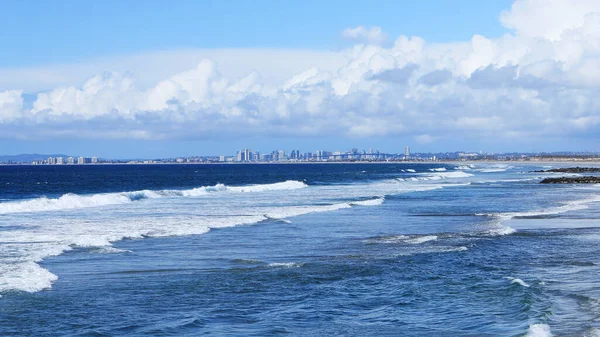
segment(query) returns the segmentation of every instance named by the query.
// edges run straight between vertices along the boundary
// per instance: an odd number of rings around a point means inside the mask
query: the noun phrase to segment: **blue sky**
[[[0,53],[0,67],[26,66],[43,64],[76,62],[105,55],[185,48],[274,48],[337,49],[346,45],[340,38],[340,32],[348,27],[362,26],[381,26],[390,36],[415,35],[433,42],[441,42],[469,40],[475,32],[487,36],[499,36],[506,31],[498,21],[499,12],[510,7],[511,2],[503,0],[483,1],[381,1],[313,0],[299,1],[257,0],[149,1],[76,1],[72,0],[14,1],[2,1],[0,15]]]
[[[594,25],[600,24],[600,5],[594,0],[439,1],[223,1],[2,1],[0,10],[0,154],[41,152],[119,158],[176,156],[206,154],[232,154],[242,146],[269,152],[277,147],[307,151],[372,147],[387,152],[401,152],[405,144],[417,151],[529,151],[596,150],[600,144],[599,88],[600,38]]]

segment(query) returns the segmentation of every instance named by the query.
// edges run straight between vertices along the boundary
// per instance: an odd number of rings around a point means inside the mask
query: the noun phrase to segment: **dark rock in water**
[[[566,177],[548,178],[544,179],[539,183],[546,184],[600,184],[600,176],[585,176],[583,177]]]
[[[568,168],[558,168],[546,170],[542,170],[534,171],[532,172],[543,173],[595,173],[600,172],[600,167],[572,167]]]

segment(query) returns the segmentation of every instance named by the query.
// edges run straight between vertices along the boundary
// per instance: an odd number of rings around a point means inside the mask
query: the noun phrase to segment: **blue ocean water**
[[[0,335],[75,336],[320,335],[493,336],[592,336],[600,334],[600,187],[596,185],[543,185],[538,182],[549,174],[532,172],[542,165],[517,163],[464,165],[448,164],[149,165],[45,166],[5,166],[0,168]]]

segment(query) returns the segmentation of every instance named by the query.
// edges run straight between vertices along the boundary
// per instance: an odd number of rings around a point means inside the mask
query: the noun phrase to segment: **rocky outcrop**
[[[546,184],[600,184],[600,176],[586,176],[582,177],[566,177],[548,178],[544,179],[539,183]]]
[[[596,173],[600,172],[600,167],[571,167],[569,168],[558,168],[546,170],[533,171],[533,172],[542,173]]]

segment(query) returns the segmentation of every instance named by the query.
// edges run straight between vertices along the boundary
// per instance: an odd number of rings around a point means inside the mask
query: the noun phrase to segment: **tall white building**
[[[408,158],[410,157],[410,151],[409,146],[405,146],[405,157]]]
[[[92,157],[91,159],[91,163],[94,164],[98,163],[98,158],[96,157]]]
[[[81,165],[85,164],[85,158],[80,156],[77,161],[77,164]]]
[[[68,157],[67,160],[67,164],[73,164],[75,163],[75,159],[72,157]]]
[[[64,165],[63,159],[64,161],[63,157],[56,157],[56,164],[62,165],[63,163]]]

